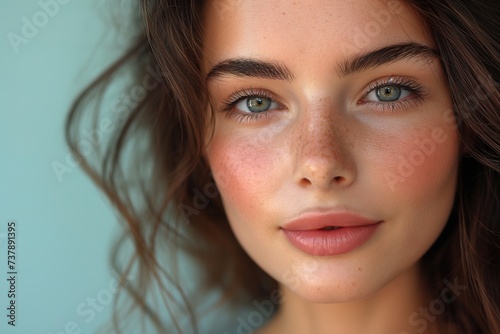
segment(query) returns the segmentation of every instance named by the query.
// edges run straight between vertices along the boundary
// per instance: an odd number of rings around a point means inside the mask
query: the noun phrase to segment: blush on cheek
[[[424,135],[400,145],[397,152],[393,152],[394,159],[389,170],[385,171],[384,178],[392,192],[424,189],[428,185],[439,186],[440,183],[446,181],[455,174],[458,157],[458,139],[456,133],[447,131],[443,128],[437,127],[429,131]]]
[[[228,215],[234,211],[244,214],[250,214],[259,208],[265,200],[269,193],[268,188],[272,179],[274,162],[275,161],[273,152],[263,147],[256,147],[243,140],[231,140],[223,144],[221,141],[214,141],[208,150],[207,155],[214,179],[216,182],[226,209]]]

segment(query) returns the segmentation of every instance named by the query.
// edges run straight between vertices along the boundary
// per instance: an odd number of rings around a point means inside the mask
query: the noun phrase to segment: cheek
[[[235,138],[225,139],[221,137],[214,137],[207,150],[207,158],[215,181],[219,190],[229,219],[233,221],[234,215],[240,214],[246,219],[252,219],[266,201],[269,194],[274,185],[273,180],[277,180],[273,176],[277,176],[275,170],[278,153],[278,149],[272,145],[267,145],[244,138]]]
[[[366,200],[370,208],[387,222],[372,254],[377,258],[388,259],[384,263],[376,262],[367,265],[367,272],[379,271],[382,276],[386,273],[394,273],[394,267],[403,270],[418,261],[432,245],[441,233],[448,220],[455,196],[459,156],[459,138],[454,128],[445,124],[438,124],[430,122],[431,126],[422,122],[419,128],[407,128],[403,132],[381,135],[377,138],[371,137],[373,154],[366,154],[362,163],[357,166],[361,169],[358,175],[364,177],[359,183],[364,185],[364,192],[358,197]]]
[[[398,241],[396,246],[391,250],[398,249],[396,253],[405,254],[414,260],[422,256],[440,234],[447,221],[452,207],[456,189],[459,155],[459,137],[453,128],[444,126],[423,127],[419,130],[409,131],[401,139],[398,143],[391,146],[392,150],[386,149],[383,154],[385,158],[379,160],[382,167],[378,170],[385,176],[378,189],[381,189],[379,196],[373,196],[375,207],[385,208],[384,216],[390,221],[399,222],[392,232],[392,237]],[[415,245],[410,252],[407,248],[408,244]]]
[[[374,160],[379,162],[379,173],[383,175],[384,183],[391,194],[401,194],[405,197],[420,194],[426,196],[440,190],[444,187],[454,186],[458,164],[459,147],[457,133],[453,128],[441,126],[425,129],[415,132],[408,132],[404,137],[400,137],[396,144],[388,145],[386,149],[380,152],[379,156]]]

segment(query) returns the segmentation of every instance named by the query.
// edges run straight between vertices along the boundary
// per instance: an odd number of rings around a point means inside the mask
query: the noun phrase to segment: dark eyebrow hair
[[[386,46],[360,55],[354,56],[342,62],[338,67],[338,71],[341,76],[347,76],[371,67],[375,67],[407,58],[412,58],[433,59],[439,56],[436,50],[428,46],[413,42],[411,43],[403,43]],[[292,81],[294,77],[290,70],[283,64],[276,62],[270,62],[249,58],[230,58],[216,64],[209,72],[207,76],[207,80],[221,76],[230,75],[256,77],[271,79]]]
[[[285,65],[277,62],[269,62],[248,58],[234,58],[232,59],[227,59],[215,65],[210,71],[207,76],[207,80],[216,77],[229,74],[240,76],[260,77],[264,78],[291,81],[294,77]]]
[[[350,75],[361,71],[371,67],[375,67],[383,65],[407,58],[421,58],[424,60],[431,60],[439,56],[436,50],[428,46],[422,44],[411,42],[413,43],[403,43],[386,46],[357,56],[352,57],[343,62],[339,67],[339,74],[342,76]]]

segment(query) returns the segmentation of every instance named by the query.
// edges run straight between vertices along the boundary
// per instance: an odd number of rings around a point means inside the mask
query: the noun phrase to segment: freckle
[[[282,12],[282,15],[286,15],[285,12]]]
[[[353,288],[355,285],[354,281],[352,284]]]
[[[358,267],[358,271],[362,271],[361,267]]]

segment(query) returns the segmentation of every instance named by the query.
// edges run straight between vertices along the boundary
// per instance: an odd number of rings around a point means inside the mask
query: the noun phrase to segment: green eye
[[[388,103],[400,101],[402,99],[409,97],[415,90],[411,88],[404,85],[390,83],[392,84],[387,84],[381,85],[377,87],[372,88],[366,96],[365,99],[366,102],[383,103]]]
[[[402,93],[402,89],[400,87],[396,86],[384,86],[377,89],[376,90],[376,94],[377,98],[381,101],[388,102],[396,101],[400,98]]]
[[[246,106],[250,112],[255,113],[263,112],[269,110],[272,104],[272,100],[268,98],[264,97],[260,97],[256,96],[258,97],[250,97],[241,102],[247,101],[246,102]]]
[[[257,90],[251,89],[247,89],[234,93],[229,99],[224,102],[225,107],[221,110],[227,112],[227,117],[233,117],[239,121],[244,122],[248,122],[260,119],[260,117],[268,117],[275,114],[273,112],[284,109],[284,106],[279,103],[273,98],[273,94],[266,90],[258,89]]]

